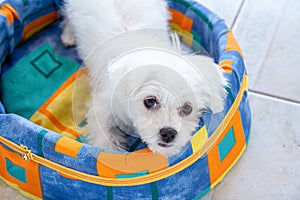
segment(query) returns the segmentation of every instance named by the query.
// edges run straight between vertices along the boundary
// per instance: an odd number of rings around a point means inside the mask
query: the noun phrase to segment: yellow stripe
[[[36,111],[32,116],[30,119],[30,121],[43,127],[60,134],[69,138],[74,139],[74,140],[78,138],[79,137],[76,137],[72,134],[67,131],[63,131],[56,126],[49,118],[42,113],[38,111]]]
[[[43,200],[39,198],[25,191],[24,191],[21,189],[20,188],[17,184],[12,183],[8,181],[2,177],[0,175],[0,179],[2,180],[8,185],[13,188],[17,190],[23,195],[31,199],[36,200]]]
[[[248,76],[245,76],[246,81],[245,79],[246,82],[245,85],[245,89],[248,93],[248,82],[249,84]]]
[[[91,183],[103,185],[108,186],[132,186],[146,184],[153,182],[158,181],[171,176],[181,171],[195,163],[199,159],[211,149],[216,143],[226,127],[228,126],[230,122],[238,108],[242,100],[243,95],[246,88],[247,80],[246,76],[245,74],[243,80],[241,84],[241,88],[233,104],[222,122],[203,147],[198,151],[194,153],[190,156],[184,160],[170,167],[144,176],[131,178],[122,178],[118,179],[110,178],[105,178],[91,175],[84,173],[68,168],[56,163],[31,153],[26,150],[18,145],[0,136],[0,141],[10,148],[22,154],[32,154],[27,157],[31,157],[33,161],[45,166],[58,172],[66,175],[75,179],[80,180]],[[240,155],[243,153],[241,151]]]
[[[41,30],[52,23],[54,21],[56,20],[54,20],[49,22],[48,22],[36,28],[29,31],[28,31],[23,40],[23,41],[27,40],[33,36],[33,35]]]
[[[182,42],[186,45],[190,47],[192,47],[193,43],[193,34],[190,32],[181,28],[178,24],[172,23],[170,23],[170,26],[172,30],[176,31],[177,34],[182,37]]]
[[[23,32],[22,37],[22,41],[24,41],[31,37],[34,34],[42,29],[46,26],[50,24],[58,18],[58,13],[57,11],[53,11],[53,12],[47,14],[31,22],[25,26]]]

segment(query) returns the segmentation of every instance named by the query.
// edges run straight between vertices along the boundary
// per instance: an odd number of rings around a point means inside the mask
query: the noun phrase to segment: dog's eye
[[[157,101],[155,97],[146,97],[148,98],[144,99],[144,103],[145,107],[149,109],[154,108],[157,106]]]
[[[183,115],[187,115],[191,114],[191,113],[193,109],[190,103],[185,103],[182,107],[180,111],[180,114]]]

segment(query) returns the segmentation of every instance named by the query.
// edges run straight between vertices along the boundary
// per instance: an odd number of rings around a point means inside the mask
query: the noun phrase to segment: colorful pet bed
[[[129,153],[114,152],[92,146],[85,143],[87,130],[84,114],[76,114],[75,123],[73,114],[78,112],[74,106],[74,88],[89,93],[86,84],[87,74],[84,68],[80,67],[81,62],[74,48],[64,48],[60,41],[59,11],[62,1],[58,0],[5,0],[0,7],[0,64],[1,68],[0,89],[0,178],[26,196],[33,199],[194,199],[198,199],[219,183],[238,160],[246,148],[249,137],[251,119],[247,93],[247,77],[242,53],[231,31],[219,17],[198,3],[192,0],[170,0],[169,5],[173,17],[169,25],[180,34],[188,35],[183,42],[193,49],[200,43],[205,49],[225,71],[230,87],[226,88],[228,93],[225,109],[220,113],[214,114],[208,112],[200,119],[199,128],[194,134],[192,139],[183,152],[177,156],[170,158],[152,153],[146,148],[137,148],[138,140],[134,144],[133,152]],[[79,105],[86,100],[88,95],[82,95],[76,98]],[[84,105],[80,110],[85,110]]]

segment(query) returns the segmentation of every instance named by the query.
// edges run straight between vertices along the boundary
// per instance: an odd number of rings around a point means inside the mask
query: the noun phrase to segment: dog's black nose
[[[177,131],[172,128],[168,127],[170,128],[163,128],[160,130],[160,134],[162,139],[164,142],[168,143],[174,140],[177,134]]]

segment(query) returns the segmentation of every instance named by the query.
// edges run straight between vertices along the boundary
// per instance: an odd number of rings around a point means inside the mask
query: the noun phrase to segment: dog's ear
[[[189,56],[187,57],[190,62],[198,69],[199,75],[201,77],[206,88],[205,89],[208,93],[209,98],[206,106],[210,109],[211,109],[213,113],[217,113],[222,111],[224,107],[224,103],[227,93],[225,88],[227,84],[227,82],[223,74],[224,73],[221,67],[214,63],[212,59],[210,57],[204,56],[195,55],[193,56]]]

